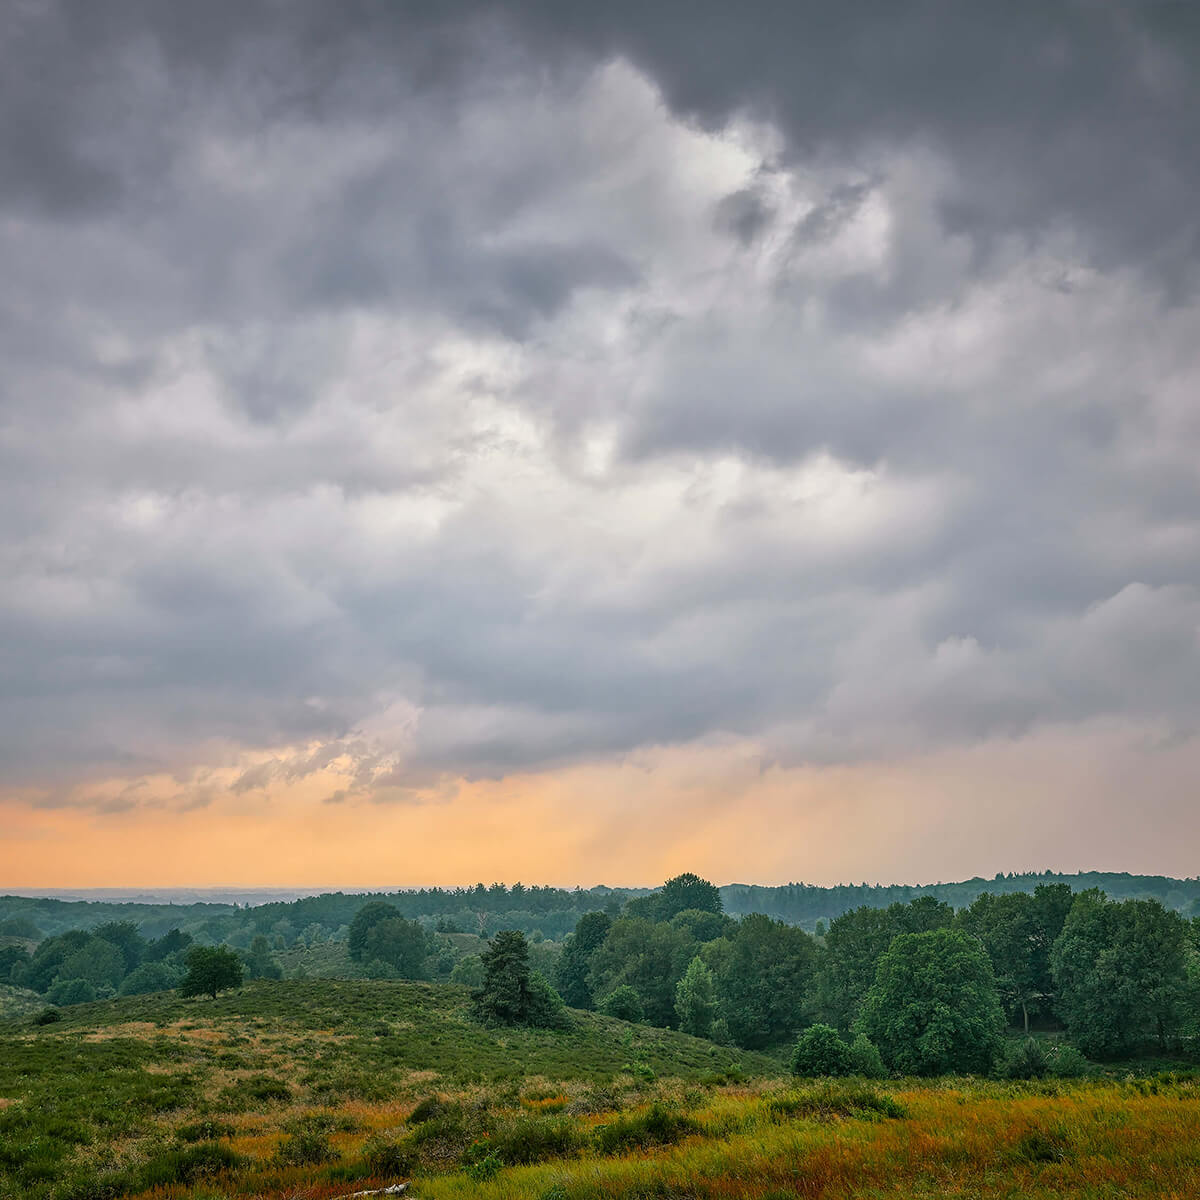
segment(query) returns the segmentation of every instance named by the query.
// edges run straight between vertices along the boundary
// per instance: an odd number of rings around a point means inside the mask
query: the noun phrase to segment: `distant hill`
[[[561,941],[584,912],[604,909],[615,915],[627,899],[650,893],[648,888],[572,890],[541,886],[483,884],[466,888],[428,888],[378,892],[336,892],[279,899],[280,889],[241,889],[238,901],[193,900],[186,903],[166,903],[158,893],[152,903],[116,899],[100,891],[94,899],[0,895],[0,938],[35,940],[74,928],[90,928],[109,921],[133,921],[149,939],[177,926],[202,941],[247,944],[255,933],[267,934],[289,947],[329,938],[342,938],[357,909],[369,899],[383,899],[397,907],[404,916],[453,932],[489,935],[498,929],[515,928]],[[736,917],[756,912],[808,927],[860,906],[883,907],[928,894],[959,908],[968,906],[982,893],[1029,892],[1042,883],[1067,883],[1076,891],[1098,887],[1114,899],[1153,898],[1188,917],[1200,914],[1200,880],[1109,872],[1060,873],[1034,872],[935,884],[841,884],[829,887],[798,883],[775,886],[730,883],[719,888],[726,911]],[[194,888],[187,895],[217,894]]]
[[[975,877],[966,881],[918,885],[843,884],[827,887],[794,882],[776,887],[733,883],[719,888],[726,912],[736,916],[760,912],[788,922],[809,925],[820,919],[829,920],[860,906],[884,908],[895,902],[905,903],[921,896],[932,896],[958,909],[970,906],[981,893],[1002,894],[1033,891],[1039,884],[1066,883],[1076,892],[1098,887],[1114,900],[1153,898],[1188,917],[1200,914],[1200,878],[1178,879],[1170,877],[1111,872],[1085,872],[1066,874],[1047,871],[1016,874],[1000,873],[989,879]]]

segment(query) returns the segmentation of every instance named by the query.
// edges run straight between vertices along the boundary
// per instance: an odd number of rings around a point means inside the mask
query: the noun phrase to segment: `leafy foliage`
[[[875,982],[867,994],[860,1019],[861,1030],[877,1045],[886,1064],[904,1074],[988,1073],[1000,1048],[1004,1019],[990,962],[980,944],[960,931],[942,928],[923,933],[899,935],[879,961]]]
[[[692,960],[676,988],[675,1007],[680,1029],[684,1032],[700,1037],[708,1037],[716,1014],[715,976],[700,957],[696,956]]]
[[[835,1028],[826,1024],[816,1023],[804,1031],[797,1040],[790,1059],[790,1069],[793,1074],[810,1077],[819,1076],[844,1076],[852,1073],[850,1050]]]
[[[215,1000],[220,991],[239,986],[243,979],[243,965],[237,954],[226,947],[212,947],[194,946],[187,952],[187,973],[179,985],[180,994],[185,997],[208,995]]]

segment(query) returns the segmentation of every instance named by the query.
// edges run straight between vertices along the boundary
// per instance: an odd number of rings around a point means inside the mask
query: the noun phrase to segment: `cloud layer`
[[[108,812],[264,801],[317,778],[330,802],[452,805],[463,785],[618,764],[640,755],[749,745],[763,770],[857,769],[1057,736],[1086,756],[1118,740],[1176,755],[1200,722],[1200,224],[1193,199],[1200,188],[1200,19],[1188,4],[1116,3],[879,6],[573,5],[202,5],[29,3],[9,6],[0,35],[0,481],[0,782],[11,804]]]

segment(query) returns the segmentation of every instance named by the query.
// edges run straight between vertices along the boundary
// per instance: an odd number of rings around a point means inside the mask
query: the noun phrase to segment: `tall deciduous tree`
[[[372,928],[380,922],[401,917],[399,910],[394,906],[382,901],[371,901],[361,907],[356,913],[351,923],[348,938],[348,950],[350,958],[358,963],[366,961],[367,938]]]
[[[1191,995],[1187,972],[1189,930],[1186,921],[1154,900],[1130,900],[1112,904],[1095,889],[1078,894],[1051,955],[1051,963],[1059,994],[1059,1012],[1080,1049],[1091,1056],[1110,1057],[1127,1053],[1146,1040],[1155,1039],[1162,1049],[1177,1036],[1188,1017]]]
[[[991,962],[979,942],[961,931],[943,928],[921,933],[899,935],[878,962],[875,980],[864,1001],[858,1027],[876,1044],[888,1066],[905,1074],[984,1073],[990,1070],[1001,1043],[1004,1019]]]
[[[594,954],[606,937],[612,925],[612,918],[602,912],[591,912],[583,915],[576,924],[574,932],[567,938],[557,968],[558,987],[566,1004],[576,1008],[589,1009],[594,1008],[594,997],[588,979]]]
[[[604,997],[626,983],[641,997],[647,1023],[672,1028],[676,1023],[675,988],[694,952],[694,944],[687,934],[665,923],[655,923],[642,918],[624,917],[615,922],[604,941],[594,954],[589,980],[593,995]]]
[[[209,995],[214,1001],[220,991],[239,986],[243,979],[243,964],[237,953],[226,946],[207,947],[194,945],[188,952],[186,959],[187,973],[180,984],[180,994],[185,997],[201,995]]]
[[[740,921],[735,937],[711,943],[704,950],[704,957],[714,970],[720,1013],[735,1044],[755,1050],[790,1041],[804,1024],[815,979],[818,951],[814,939],[803,930],[759,914],[751,914]]]
[[[700,957],[696,956],[692,960],[676,988],[675,1007],[679,1029],[694,1036],[705,1038],[709,1036],[716,1011],[715,983],[713,973]]]

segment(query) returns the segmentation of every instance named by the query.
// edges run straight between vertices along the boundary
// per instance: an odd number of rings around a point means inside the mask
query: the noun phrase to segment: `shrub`
[[[1072,1150],[1070,1138],[1065,1129],[1059,1127],[1050,1129],[1032,1128],[1025,1132],[1018,1141],[1014,1149],[1014,1155],[1020,1161],[1039,1164],[1063,1162],[1071,1156]]]
[[[247,1096],[257,1101],[266,1102],[291,1100],[292,1091],[287,1083],[268,1076],[259,1076],[248,1079],[240,1086]]]
[[[598,1010],[605,1015],[633,1023],[641,1022],[644,1018],[644,1006],[636,990],[631,985],[625,984],[620,986],[601,1000]]]
[[[817,1087],[770,1097],[765,1105],[769,1115],[778,1120],[806,1117],[826,1120],[835,1117],[875,1120],[882,1118],[902,1118],[907,1116],[907,1110],[892,1097],[863,1084],[851,1082],[831,1082]]]
[[[561,997],[540,972],[532,970],[529,980],[529,996],[526,1023],[533,1027],[544,1028],[564,1028],[570,1024],[565,1005]]]
[[[490,1149],[504,1165],[510,1166],[530,1164],[553,1158],[563,1157],[573,1152],[578,1147],[578,1136],[572,1123],[563,1119],[540,1119],[533,1116],[506,1122],[495,1129],[489,1140]]]
[[[596,1144],[603,1154],[612,1154],[674,1143],[701,1131],[701,1126],[694,1119],[674,1111],[659,1102],[645,1110],[621,1116],[612,1122],[598,1127],[596,1131]]]
[[[53,1005],[66,1006],[92,1002],[98,997],[95,987],[85,979],[78,978],[55,981],[46,995]]]
[[[286,1137],[277,1149],[274,1158],[279,1165],[299,1166],[319,1165],[334,1161],[339,1157],[338,1152],[330,1145],[328,1132],[315,1123],[298,1128]]]
[[[203,1121],[182,1125],[176,1129],[176,1137],[181,1141],[189,1143],[203,1141],[214,1141],[219,1139],[232,1137],[234,1133],[234,1128],[231,1124],[211,1119],[207,1119]]]
[[[793,1074],[807,1076],[845,1076],[851,1072],[849,1048],[834,1028],[826,1024],[817,1023],[811,1026],[800,1035],[791,1055],[790,1068]]]
[[[33,1022],[35,1025],[42,1026],[48,1025],[60,1021],[62,1014],[54,1006],[43,1010],[34,1017]]]
[[[1046,1056],[1049,1074],[1053,1077],[1063,1079],[1079,1078],[1089,1073],[1091,1067],[1084,1055],[1074,1046],[1067,1044],[1053,1046]]]
[[[218,1142],[201,1142],[185,1149],[169,1151],[148,1160],[140,1170],[139,1186],[143,1189],[167,1186],[175,1184],[186,1185],[235,1169],[242,1164],[243,1159],[229,1147]]]
[[[848,1047],[849,1062],[851,1074],[864,1078],[879,1079],[886,1077],[887,1072],[878,1048],[869,1039],[864,1033],[859,1033]]]
[[[1035,1038],[1025,1038],[1021,1042],[1010,1044],[1006,1049],[1004,1060],[1001,1069],[1001,1074],[1004,1078],[1015,1079],[1031,1079],[1045,1077],[1049,1072],[1048,1058],[1041,1044]]]
[[[408,1124],[417,1125],[444,1114],[448,1108],[457,1107],[449,1104],[436,1096],[432,1096],[421,1099],[407,1119]]]
[[[387,1178],[411,1175],[416,1165],[416,1155],[413,1147],[404,1140],[394,1140],[379,1135],[368,1140],[363,1151],[365,1161],[372,1174]]]

